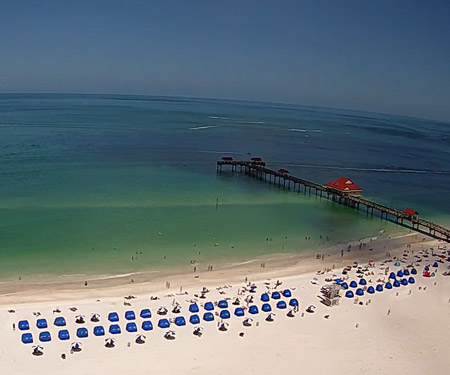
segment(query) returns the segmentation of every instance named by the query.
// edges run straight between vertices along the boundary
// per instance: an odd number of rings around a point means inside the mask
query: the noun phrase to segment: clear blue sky
[[[204,0],[159,0],[73,0],[0,0],[0,92],[54,92],[121,93],[231,98],[283,102],[311,105],[337,107],[409,115],[450,121],[450,1],[375,1],[353,0],[346,1]]]

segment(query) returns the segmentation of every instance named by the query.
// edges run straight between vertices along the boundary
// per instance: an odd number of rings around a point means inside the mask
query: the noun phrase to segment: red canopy
[[[404,209],[404,212],[410,215],[418,215],[418,212],[412,209],[408,208]]]

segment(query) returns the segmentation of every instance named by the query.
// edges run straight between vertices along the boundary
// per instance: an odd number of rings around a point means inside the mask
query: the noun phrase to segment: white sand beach
[[[0,333],[2,340],[0,351],[0,374],[43,374],[54,373],[77,374],[127,374],[135,371],[144,374],[225,374],[230,373],[263,374],[312,372],[316,374],[384,374],[392,372],[399,374],[447,373],[450,363],[446,352],[450,344],[450,278],[443,275],[450,263],[446,260],[450,247],[443,242],[424,240],[422,236],[407,236],[401,238],[377,242],[360,250],[325,255],[324,259],[287,258],[282,264],[266,259],[263,266],[251,263],[214,271],[188,275],[170,276],[170,288],[166,288],[164,279],[115,285],[102,284],[85,287],[39,285],[27,291],[22,286],[7,293],[3,284],[0,299]],[[342,277],[358,281],[356,266],[346,275],[342,275],[342,268],[357,261],[359,266],[366,266],[371,259],[375,267],[361,268],[368,287],[388,282],[387,265],[390,272],[407,269],[415,262],[415,283],[370,294],[366,292],[357,300],[344,297],[346,290],[341,290],[340,306],[329,307],[320,302],[320,287]],[[273,297],[269,302],[275,314],[273,322],[266,321],[267,313],[261,311],[261,293],[287,290],[291,291],[292,297],[280,297],[287,303],[294,297],[301,306],[292,318],[286,315],[292,308],[279,309]],[[226,331],[218,330],[220,307],[214,306],[214,322],[203,321],[203,306],[206,301],[216,302],[223,299],[227,301],[231,317]],[[170,325],[175,332],[175,340],[166,340],[163,335],[169,330],[157,327],[158,319],[185,316],[186,326]],[[194,325],[190,324],[188,306],[193,302],[198,303],[203,333],[201,337],[193,336]],[[112,335],[108,332],[110,312],[118,312],[121,334]],[[235,317],[232,303],[237,295],[245,312],[245,317]],[[71,339],[63,342],[57,338],[59,329],[68,329]],[[52,342],[39,342],[40,331],[50,331]],[[21,340],[22,333],[32,333],[34,344],[23,344]],[[105,328],[105,336],[95,337],[92,329],[99,324]],[[88,338],[76,338],[76,330],[81,327],[88,328]],[[67,327],[54,327],[54,318],[64,316]],[[41,317],[48,321],[48,329],[38,329],[35,322]],[[153,330],[145,332],[140,327],[144,320],[152,320]],[[150,319],[139,318],[139,312],[147,307],[153,313]],[[31,329],[24,331],[17,329],[20,320],[28,320]],[[130,322],[137,323],[137,333],[128,333],[124,327]],[[33,345],[42,345],[43,356],[32,356]],[[427,263],[435,277],[423,277],[422,270]],[[127,321],[123,315],[130,310],[136,312],[136,320]],[[72,342],[80,342],[82,351],[70,353]],[[105,348],[105,339],[111,337],[116,341],[113,348]],[[169,309],[167,316],[158,316],[157,311],[162,305]],[[100,314],[100,322],[94,323],[89,320],[92,313]],[[135,342],[138,333],[145,334],[145,344]],[[260,312],[252,316],[247,309],[255,304]],[[84,324],[74,323],[80,313],[87,319]],[[182,306],[179,314],[171,312],[175,302]],[[253,319],[251,326],[243,326],[243,320],[249,316]],[[204,299],[200,297],[203,286],[209,290]],[[253,296],[253,303],[245,303],[247,296]],[[310,305],[315,306],[312,313],[306,312]],[[250,285],[255,285],[254,294],[249,291]],[[434,262],[439,260],[438,267],[433,267]]]

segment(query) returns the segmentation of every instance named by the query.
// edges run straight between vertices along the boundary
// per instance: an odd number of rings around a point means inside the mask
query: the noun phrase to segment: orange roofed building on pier
[[[351,180],[347,178],[343,177],[341,177],[335,181],[327,182],[326,185],[327,189],[331,192],[335,192],[341,195],[362,196],[362,189]]]

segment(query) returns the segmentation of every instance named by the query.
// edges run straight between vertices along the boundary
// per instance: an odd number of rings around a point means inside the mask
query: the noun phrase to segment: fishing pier
[[[336,181],[323,185],[290,175],[289,171],[285,169],[274,170],[266,167],[266,163],[260,158],[255,157],[248,161],[236,161],[229,157],[223,157],[222,160],[217,161],[216,169],[218,174],[224,169],[240,173],[244,173],[248,176],[293,192],[300,192],[326,199],[336,203],[350,207],[359,211],[364,210],[367,216],[377,214],[380,218],[440,240],[450,242],[450,229],[421,218],[417,212],[411,209],[400,210],[393,208],[362,198],[362,190],[350,180],[345,178],[341,178]]]

